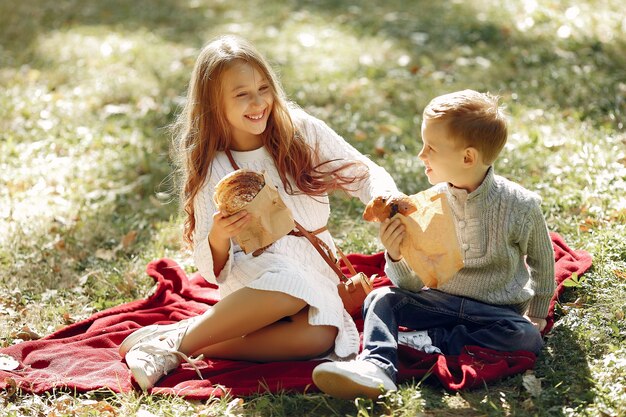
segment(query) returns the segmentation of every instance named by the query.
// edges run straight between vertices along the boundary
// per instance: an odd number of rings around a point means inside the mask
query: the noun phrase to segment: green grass
[[[559,317],[533,373],[541,382],[541,391],[530,393],[521,374],[479,389],[457,393],[446,392],[429,382],[417,381],[378,401],[339,401],[320,394],[282,394],[192,402],[176,398],[104,392],[73,394],[55,392],[42,396],[6,393],[0,399],[0,415],[153,415],[347,416],[508,416],[626,416],[626,228],[626,71],[626,21],[618,0],[501,2],[492,0],[429,2],[389,0],[383,3],[370,0],[351,5],[338,1],[208,1],[201,0],[61,1],[0,2],[0,317],[0,346],[16,343],[23,326],[41,335],[100,310],[148,295],[153,284],[143,271],[150,260],[168,256],[193,271],[190,253],[181,248],[181,222],[170,176],[168,125],[178,112],[196,54],[206,40],[223,33],[237,33],[251,39],[276,66],[290,98],[325,121],[363,152],[388,169],[404,192],[415,193],[428,186],[417,153],[421,145],[418,130],[422,108],[434,96],[466,87],[501,94],[511,116],[510,140],[496,165],[497,172],[541,194],[550,230],[560,232],[571,246],[591,252],[595,264],[576,287],[569,287],[557,308]],[[375,226],[360,221],[361,204],[336,195],[330,228],[344,251],[370,253],[381,249]]]

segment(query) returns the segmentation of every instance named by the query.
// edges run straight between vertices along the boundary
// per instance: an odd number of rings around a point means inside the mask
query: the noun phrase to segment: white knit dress
[[[210,282],[218,284],[222,298],[243,287],[283,292],[304,300],[310,306],[308,320],[311,325],[330,325],[338,328],[333,358],[345,358],[358,353],[359,337],[355,324],[348,313],[344,310],[336,289],[338,278],[306,238],[288,235],[278,240],[259,256],[246,255],[232,240],[228,260],[218,277],[214,276],[212,256],[208,241],[208,235],[213,223],[212,216],[216,210],[213,198],[215,186],[220,179],[234,170],[224,152],[220,152],[213,161],[210,174],[194,202],[196,226],[194,233],[194,261],[202,276]],[[366,203],[374,196],[397,192],[396,185],[389,174],[360,153],[323,122],[298,109],[290,111],[292,118],[305,140],[316,151],[320,162],[335,159],[346,159],[341,162],[329,164],[334,167],[350,159],[364,162],[369,170],[369,178],[351,187],[356,190],[349,193]],[[324,227],[328,221],[330,212],[328,197],[312,197],[305,195],[290,195],[284,190],[278,173],[270,154],[263,148],[245,152],[232,151],[233,158],[239,167],[267,173],[296,220],[309,231]],[[317,235],[334,250],[334,245],[329,231]]]

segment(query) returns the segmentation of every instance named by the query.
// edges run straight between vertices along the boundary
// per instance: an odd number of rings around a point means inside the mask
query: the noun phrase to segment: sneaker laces
[[[414,349],[423,351],[426,353],[442,353],[440,349],[436,346],[432,344],[432,340],[426,331],[411,331],[407,332],[398,332],[398,344],[402,344],[410,347]]]
[[[205,355],[201,354],[199,356],[191,358],[185,354],[177,350],[170,348],[166,348],[154,345],[149,344],[145,344],[141,350],[146,353],[151,354],[153,359],[162,358],[166,361],[169,357],[174,356],[179,358],[183,360],[190,365],[191,365],[200,379],[204,379],[203,378],[199,369],[196,365],[196,363],[202,360]],[[163,368],[164,376],[168,374],[167,364],[165,361],[163,364]],[[171,368],[175,368],[178,364],[177,362],[175,366]]]

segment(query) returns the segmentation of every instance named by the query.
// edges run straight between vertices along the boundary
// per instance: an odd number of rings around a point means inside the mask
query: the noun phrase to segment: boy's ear
[[[478,161],[480,156],[478,150],[475,148],[471,147],[467,147],[464,151],[464,165],[469,168],[470,167],[474,166]]]

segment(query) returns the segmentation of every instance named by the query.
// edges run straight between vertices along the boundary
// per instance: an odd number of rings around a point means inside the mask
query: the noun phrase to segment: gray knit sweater
[[[446,193],[455,219],[456,230],[465,265],[451,280],[436,289],[452,294],[470,298],[493,305],[511,305],[521,314],[542,318],[547,316],[550,301],[555,289],[553,247],[540,206],[541,201],[538,195],[502,177],[495,175],[491,166],[482,184],[472,194],[445,183],[437,184],[433,188]],[[392,282],[399,287],[413,291],[419,291],[424,285],[404,260],[394,262],[387,256],[385,271]]]

